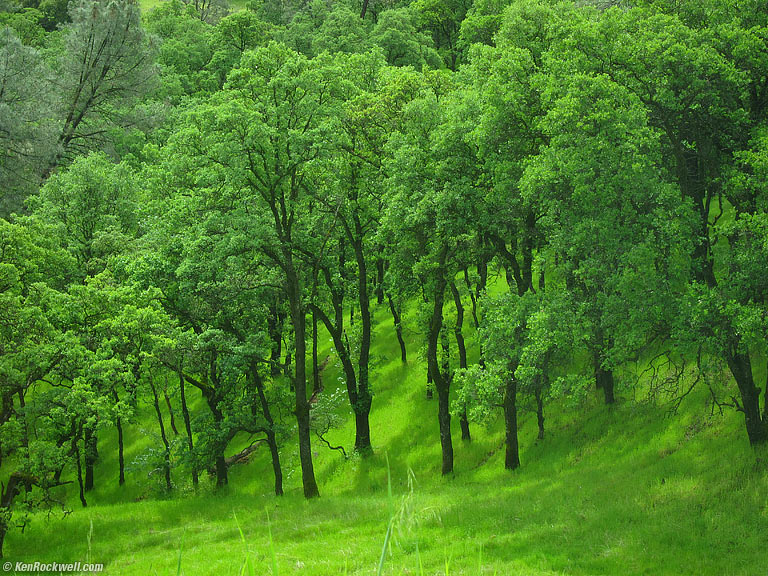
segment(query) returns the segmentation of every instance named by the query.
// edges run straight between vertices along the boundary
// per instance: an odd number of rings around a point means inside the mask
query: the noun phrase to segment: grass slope
[[[415,359],[419,334],[408,330],[410,362],[403,367],[385,308],[377,309],[374,382],[375,396],[371,419],[375,456],[347,461],[315,442],[316,470],[322,498],[307,503],[302,497],[295,436],[286,441],[282,449],[287,495],[279,500],[271,495],[272,477],[267,451],[259,451],[250,463],[231,468],[230,487],[218,494],[207,484],[193,495],[179,469],[174,471],[179,493],[168,499],[156,491],[159,473],[148,479],[141,467],[132,471],[124,488],[117,488],[114,429],[102,432],[95,490],[89,496],[89,508],[81,509],[73,490],[67,495],[73,512],[65,517],[34,515],[22,535],[17,529],[6,538],[7,560],[105,562],[107,575],[168,575],[182,573],[187,575],[272,574],[272,552],[280,575],[376,574],[390,518],[394,529],[384,554],[383,574],[484,574],[540,576],[557,574],[750,575],[768,573],[765,545],[768,532],[768,475],[756,467],[738,413],[711,416],[705,395],[691,395],[675,418],[659,408],[620,399],[614,408],[603,407],[597,395],[575,408],[561,402],[547,409],[547,438],[538,442],[533,414],[522,416],[521,469],[512,473],[503,470],[503,436],[500,420],[486,427],[474,426],[472,444],[461,443],[457,421],[454,427],[456,474],[441,478],[436,401],[424,399],[424,363]],[[157,444],[149,407],[145,407],[142,427],[132,426],[126,433],[129,463]],[[353,444],[353,420],[344,408],[345,426],[328,434],[331,443]],[[332,361],[323,374],[327,395],[338,385],[338,368]],[[321,358],[333,351],[325,338]]]

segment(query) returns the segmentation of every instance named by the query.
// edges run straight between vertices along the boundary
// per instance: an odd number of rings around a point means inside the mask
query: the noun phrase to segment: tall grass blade
[[[271,528],[271,522],[269,516],[268,509],[265,509],[267,518],[267,522],[269,541],[269,547],[271,558],[271,568],[273,576],[278,576],[278,570],[276,557],[276,553],[273,542],[273,538]]]
[[[182,534],[182,536],[180,544],[178,557],[177,566],[176,576],[181,576],[182,572],[181,570],[182,562],[182,554],[184,542],[186,532],[186,528]]]

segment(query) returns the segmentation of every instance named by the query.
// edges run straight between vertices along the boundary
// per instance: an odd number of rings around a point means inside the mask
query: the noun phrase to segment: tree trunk
[[[92,490],[94,485],[94,469],[95,463],[98,457],[97,438],[96,431],[89,427],[84,430],[84,453],[85,471],[84,490],[87,492]]]
[[[358,303],[360,308],[361,336],[357,374],[358,400],[355,412],[356,418],[356,428],[355,451],[363,455],[372,454],[369,418],[372,401],[369,385],[369,367],[372,326],[372,321],[369,302],[367,266],[363,249],[363,227],[355,213],[354,218],[356,240],[352,244],[354,249],[358,272]]]
[[[385,263],[384,259],[379,258],[376,262],[377,275],[376,282],[376,294],[377,302],[380,306],[384,301],[384,287],[385,267]]]
[[[505,468],[511,470],[517,469],[520,465],[517,423],[517,407],[516,403],[517,387],[517,383],[515,377],[511,376],[506,383],[505,387],[503,403],[505,426]]]
[[[215,439],[214,448],[216,483],[218,489],[228,484],[228,468],[226,464],[225,451],[231,436],[228,438],[223,437],[221,433],[223,428],[224,416],[220,407],[221,399],[221,388],[220,375],[218,361],[218,350],[215,349],[210,353],[208,379],[209,378],[208,386],[205,386],[202,390],[204,396],[213,416],[217,438]]]
[[[78,444],[78,438],[76,434],[73,440],[73,451],[76,462],[76,467],[80,501],[83,507],[87,507],[87,502],[85,496],[85,491],[83,479],[83,475],[80,451]]]
[[[182,415],[185,425],[188,442],[187,441],[189,455],[192,468],[192,474],[193,487],[197,488],[199,480],[196,462],[194,455],[194,446],[191,425],[191,419],[186,400],[185,389],[185,381],[181,365],[179,365],[178,369]]]
[[[4,539],[10,526],[10,522],[12,513],[11,509],[15,498],[18,494],[20,490],[20,486],[25,484],[23,476],[16,471],[10,475],[7,485],[3,486],[2,493],[0,493],[0,558],[3,558],[3,549]]]
[[[468,368],[466,348],[463,333],[464,309],[460,294],[454,281],[450,281],[450,287],[457,313],[456,323],[454,331],[459,357],[459,368],[464,369]],[[461,437],[463,441],[471,441],[471,436],[467,413],[466,405],[464,405],[460,417]]]
[[[427,371],[427,376],[426,395],[426,399],[431,400],[433,397],[433,378],[428,364]]]
[[[605,404],[610,405],[614,404],[615,400],[614,391],[615,384],[614,375],[612,370],[603,368],[602,364],[598,364],[595,373],[596,386],[603,390],[604,396]]]
[[[160,408],[159,397],[153,380],[150,376],[150,387],[153,394],[154,406],[159,426],[161,437],[164,447],[164,462],[163,466],[166,489],[169,493],[172,490],[170,460],[170,445],[167,438],[162,414]]]
[[[453,473],[453,450],[450,425],[451,420],[449,398],[450,382],[446,375],[441,373],[437,352],[443,321],[442,315],[443,311],[444,293],[446,286],[446,281],[441,270],[438,275],[434,292],[433,311],[429,323],[427,334],[427,359],[430,373],[434,382],[438,397],[438,416],[442,456],[442,475]],[[440,269],[444,266],[446,254],[443,249],[439,263]]]
[[[320,496],[315,477],[312,458],[311,446],[309,405],[306,392],[306,344],[305,327],[306,321],[305,312],[302,302],[303,295],[299,277],[293,268],[292,255],[286,252],[286,269],[288,296],[294,335],[294,345],[296,357],[294,377],[293,381],[295,397],[295,412],[297,420],[299,441],[299,448],[304,496],[308,499]],[[291,249],[286,246],[286,251]]]
[[[320,389],[320,379],[318,357],[318,325],[316,312],[313,309],[312,314],[312,355],[313,377],[313,394],[319,393]]]
[[[388,303],[393,318],[394,326],[401,353],[401,363],[407,363],[407,354],[406,345],[403,336],[401,320],[401,316],[390,294],[387,294]]]
[[[280,374],[280,367],[282,356],[282,332],[283,318],[280,312],[278,299],[276,297],[267,316],[267,323],[268,331],[271,342],[271,353],[270,357],[271,373],[272,378]]]
[[[172,405],[167,389],[168,384],[167,382],[167,378],[166,376],[165,386],[163,392],[164,397],[167,408],[169,412],[170,421],[170,425],[173,432],[176,437],[179,433],[175,421],[175,417]]]
[[[744,413],[745,423],[750,444],[755,447],[768,444],[768,428],[760,413],[760,391],[754,382],[749,354],[738,351],[738,342],[726,352],[726,360],[739,390],[741,399],[741,409]]]
[[[274,422],[265,392],[263,381],[258,373],[257,365],[252,363],[250,368],[253,381],[254,381],[263,417],[267,423],[266,437],[270,452],[272,461],[274,477],[275,492],[276,496],[283,496],[283,488],[282,484],[283,480],[279,454],[274,427]]]
[[[118,416],[116,419],[116,427],[118,434],[118,454],[119,476],[119,486],[123,486],[125,483],[125,472],[124,449],[124,436],[121,418]],[[119,397],[117,391],[113,389],[113,398],[116,405],[119,403]]]

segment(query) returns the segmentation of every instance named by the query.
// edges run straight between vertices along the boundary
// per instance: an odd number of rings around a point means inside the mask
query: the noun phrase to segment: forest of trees
[[[505,467],[518,468],[518,413],[534,412],[543,438],[548,402],[599,392],[609,406],[633,386],[675,405],[696,387],[708,389],[712,410],[738,410],[757,459],[768,447],[768,382],[760,382],[768,341],[768,3],[761,0],[630,0],[606,3],[538,0],[253,0],[237,11],[215,0],[168,0],[145,12],[132,0],[0,0],[0,464],[0,547],[18,509],[55,506],[57,487],[71,483],[85,507],[100,461],[98,437],[107,426],[117,428],[115,484],[130,482],[124,455],[140,407],[149,408],[162,443],[153,454],[169,492],[181,482],[227,484],[232,439],[246,431],[271,455],[275,495],[283,494],[283,451],[298,450],[304,496],[320,496],[312,459],[325,427],[311,406],[322,393],[317,337],[331,338],[356,428],[347,445],[364,458],[379,446],[368,416],[376,409],[375,339],[397,340],[403,362],[426,360],[422,394],[435,396],[439,414],[431,441],[441,443],[443,475],[454,471],[451,429],[458,420],[463,441],[470,441],[472,424],[500,414],[505,424]],[[407,349],[401,326],[407,314],[418,327],[423,349]],[[390,331],[373,330],[373,313],[380,309],[391,316]],[[479,354],[469,353],[464,334],[477,331]],[[202,398],[204,415],[190,410]]]

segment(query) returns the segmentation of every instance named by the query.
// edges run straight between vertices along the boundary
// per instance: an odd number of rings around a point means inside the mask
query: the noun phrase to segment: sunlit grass
[[[425,400],[425,366],[417,358],[418,332],[408,325],[409,364],[403,367],[385,307],[376,312],[373,382],[375,395],[371,418],[374,455],[345,461],[339,454],[313,443],[321,499],[307,502],[303,498],[295,437],[282,444],[286,496],[277,500],[272,494],[272,471],[267,452],[257,453],[250,463],[231,467],[229,487],[217,494],[206,476],[197,495],[180,469],[173,470],[178,493],[167,499],[156,489],[161,480],[141,469],[130,469],[126,487],[118,488],[114,429],[102,431],[95,489],[85,510],[79,507],[74,491],[70,491],[71,515],[34,516],[22,534],[14,529],[6,540],[6,556],[12,560],[82,561],[90,553],[91,561],[107,563],[107,575],[179,574],[195,575],[246,574],[377,574],[420,574],[549,576],[557,574],[750,575],[768,572],[764,538],[768,531],[768,475],[756,468],[739,413],[710,416],[705,393],[691,395],[674,418],[660,408],[620,399],[614,408],[605,408],[597,394],[576,409],[562,403],[548,406],[546,439],[537,441],[534,415],[522,415],[521,444],[522,468],[512,473],[503,470],[503,436],[500,420],[486,427],[474,424],[472,444],[463,443],[455,425],[455,475],[441,478],[436,400]],[[126,432],[128,463],[154,443],[154,420],[143,415]],[[346,424],[328,434],[330,441],[350,447],[354,437],[353,420],[345,406]],[[337,365],[332,361],[322,375],[327,392],[339,386]],[[329,338],[320,336],[321,358],[331,353]]]

